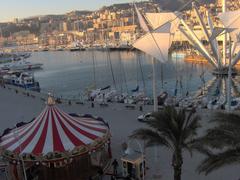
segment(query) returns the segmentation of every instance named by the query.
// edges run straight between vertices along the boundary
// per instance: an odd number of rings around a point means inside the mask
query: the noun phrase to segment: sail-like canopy
[[[177,18],[176,14],[172,13],[146,13],[146,17],[153,30],[152,32],[148,32],[147,34],[136,41],[133,45],[136,48],[150,55],[155,58],[161,62],[166,62],[168,59],[168,51],[171,45],[173,38],[173,36],[178,27],[179,23],[179,19]]]
[[[41,114],[32,121],[22,126],[13,129],[8,133],[4,135],[0,138],[0,146],[3,150],[8,151],[16,155],[30,154],[37,157],[40,156],[44,157],[49,153],[71,153],[68,155],[72,156],[75,150],[77,154],[77,149],[82,147],[86,149],[85,153],[93,149],[97,149],[99,144],[107,142],[109,137],[109,129],[107,125],[101,120],[88,116],[83,117],[77,116],[72,116],[64,112],[54,105],[47,105]]]
[[[144,18],[140,12],[139,11],[135,3],[134,5],[137,15],[139,22],[139,23],[141,27],[145,32],[149,32],[150,30]]]
[[[176,14],[172,12],[163,12],[161,13],[146,13],[146,17],[149,23],[152,27],[154,29],[156,29],[166,23],[169,22],[171,23],[171,33],[175,32],[178,27],[179,23],[179,20],[177,16],[180,14]]]
[[[136,48],[150,55],[158,60],[162,62],[166,62],[168,59],[168,52],[170,45],[170,40],[169,42],[170,34],[171,33],[161,33],[151,32],[153,33],[148,33],[136,41],[133,45]]]
[[[233,41],[236,42],[240,42],[240,10],[236,10],[238,11],[229,11],[224,13],[220,13],[218,16],[225,27],[226,28],[234,29],[230,32],[230,36],[231,36]]]

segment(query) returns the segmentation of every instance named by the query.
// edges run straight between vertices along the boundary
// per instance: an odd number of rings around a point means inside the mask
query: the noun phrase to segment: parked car
[[[147,114],[143,114],[139,116],[138,116],[137,120],[141,122],[145,122],[146,121],[150,118],[152,117],[152,113],[145,113]]]

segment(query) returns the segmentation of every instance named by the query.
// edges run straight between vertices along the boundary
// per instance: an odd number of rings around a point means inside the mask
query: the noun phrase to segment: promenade
[[[111,104],[107,107],[100,107],[97,103],[93,109],[90,103],[87,103],[83,105],[72,102],[70,106],[67,102],[58,105],[60,108],[69,113],[91,114],[102,118],[109,123],[111,129],[113,158],[117,158],[121,169],[121,164],[119,158],[123,155],[122,143],[127,142],[129,135],[135,130],[141,127],[144,127],[144,124],[137,121],[137,118],[141,113],[138,108],[131,110],[126,109],[125,104]],[[12,127],[18,122],[23,121],[30,121],[40,113],[45,106],[44,96],[37,96],[37,93],[33,96],[25,94],[21,92],[16,93],[16,90],[0,87],[0,125],[0,132],[1,134],[5,128]],[[163,180],[173,180],[173,172],[171,166],[171,153],[166,149],[158,147],[146,149],[146,160],[147,172],[145,179],[150,180],[159,179],[160,175]],[[239,174],[237,170],[238,166],[231,167],[231,166],[221,169],[210,174],[208,176],[200,175],[195,171],[197,166],[202,159],[203,156],[194,152],[192,158],[189,153],[185,151],[184,156],[183,173],[182,180],[238,180]],[[207,118],[210,111],[206,110],[202,110],[197,112],[203,116],[202,124],[205,129],[208,125]],[[150,106],[144,106],[144,112],[149,112],[153,108]],[[139,150],[137,145],[133,143],[132,146],[137,150]],[[104,180],[110,179],[110,177],[104,177]]]

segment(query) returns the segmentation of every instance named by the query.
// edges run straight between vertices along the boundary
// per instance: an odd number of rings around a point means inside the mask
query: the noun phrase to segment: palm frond
[[[233,124],[237,126],[238,127],[240,127],[240,123],[239,118],[240,120],[240,115],[232,113],[227,113],[217,112],[219,113],[216,113],[212,116],[211,121],[211,122],[215,122],[219,124],[230,124],[234,125]]]
[[[239,155],[240,149],[230,149],[223,152],[219,153],[218,153],[215,155],[211,155],[204,159],[200,166],[198,167],[198,171],[199,173],[203,173],[203,171],[206,175],[212,172],[213,171],[218,169],[224,166],[235,164],[240,164],[240,157]]]
[[[145,143],[146,147],[157,146],[155,145],[165,146],[169,148],[171,148],[171,145],[166,139],[156,132],[150,129],[139,129],[135,131],[134,131],[132,135],[131,134],[130,138],[134,138],[144,140],[146,144]]]
[[[238,145],[240,142],[240,136],[239,131],[237,126],[219,125],[215,127],[206,131],[208,132],[202,137],[197,140],[201,142],[201,143],[210,147],[211,148],[216,148],[221,149],[227,146],[227,147],[234,146]]]

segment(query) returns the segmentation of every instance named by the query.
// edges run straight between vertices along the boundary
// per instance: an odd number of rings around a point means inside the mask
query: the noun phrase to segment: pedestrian
[[[92,101],[91,106],[93,109],[94,107],[94,103]]]
[[[115,158],[113,162],[112,161],[113,171],[114,175],[117,175],[117,170],[119,165],[117,160]]]
[[[143,109],[142,105],[140,105],[139,109],[142,113]]]

